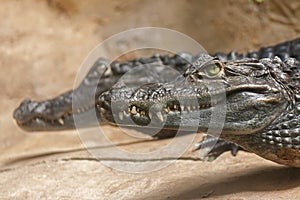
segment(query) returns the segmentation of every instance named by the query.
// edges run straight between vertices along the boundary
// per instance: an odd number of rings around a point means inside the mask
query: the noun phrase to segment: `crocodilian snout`
[[[33,112],[38,106],[38,102],[34,101],[32,101],[29,99],[24,99],[26,100],[22,101],[18,108],[15,109],[13,113],[13,117],[19,125],[20,124],[25,123],[27,121],[28,121],[33,118],[34,114]]]
[[[59,104],[55,104],[51,101],[40,101],[42,102],[34,101],[29,99],[25,99],[13,113],[13,117],[16,121],[20,128],[27,131],[44,131],[61,130],[70,129],[75,127],[73,118],[72,109],[72,103],[63,106]]]
[[[132,129],[142,132],[147,135],[154,137],[161,138],[165,138],[174,137],[177,133],[178,126],[170,129],[166,127],[167,123],[170,123],[169,120],[164,121],[163,114],[166,109],[158,103],[158,104],[153,103],[145,104],[142,107],[131,105],[134,102],[133,99],[134,94],[140,89],[136,88],[128,88],[126,89],[116,90],[112,90],[102,93],[97,99],[96,107],[98,112],[100,113],[100,117],[107,122],[121,127]],[[171,120],[175,120],[174,116]]]

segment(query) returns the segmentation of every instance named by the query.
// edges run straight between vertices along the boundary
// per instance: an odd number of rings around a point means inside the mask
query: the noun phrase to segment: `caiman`
[[[102,123],[116,124],[145,131],[145,127],[161,130],[154,137],[162,138],[174,136],[179,127],[187,132],[200,132],[207,131],[209,125],[218,129],[219,123],[209,123],[216,108],[225,105],[220,111],[220,115],[224,115],[220,138],[215,147],[208,155],[216,157],[229,149],[235,155],[238,149],[243,149],[275,162],[289,166],[300,167],[300,126],[299,122],[300,100],[300,38],[246,53],[229,52],[229,54],[217,53],[212,56],[206,54],[192,55],[188,53],[179,53],[175,55],[163,55],[157,54],[152,57],[110,62],[101,58],[92,67],[79,86],[75,89],[62,94],[55,98],[40,102],[25,99],[14,112],[13,116],[20,127],[27,131],[51,131],[71,129],[75,128],[74,117],[82,119],[82,126],[96,126]],[[146,76],[136,77],[134,73],[130,75],[123,81],[118,81],[121,77],[137,67],[145,67],[158,74],[165,74],[165,77]],[[205,140],[201,141],[196,148],[208,145],[217,140],[217,133],[211,132],[212,136],[207,136]],[[94,111],[97,115],[97,120],[90,116]],[[78,103],[72,107],[74,101]],[[167,81],[176,76],[172,81]]]

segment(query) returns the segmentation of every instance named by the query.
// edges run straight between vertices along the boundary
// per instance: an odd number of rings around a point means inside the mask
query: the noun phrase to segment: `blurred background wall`
[[[75,21],[92,21],[98,25],[95,29],[95,33],[105,38],[110,36],[115,33],[136,27],[151,26],[163,27],[177,30],[190,36],[205,46],[210,51],[220,50],[221,51],[227,51],[233,48],[241,50],[257,48],[262,45],[268,43],[275,43],[279,41],[295,37],[300,31],[300,22],[299,1],[295,0],[284,1],[276,0],[216,0],[212,1],[208,0],[162,0],[154,2],[149,0],[132,0],[128,1],[116,0],[91,0],[87,1],[65,0],[49,0],[48,5],[65,17]]]

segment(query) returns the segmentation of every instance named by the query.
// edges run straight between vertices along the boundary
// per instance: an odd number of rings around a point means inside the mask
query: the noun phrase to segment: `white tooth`
[[[58,121],[61,125],[64,125],[64,122],[62,118],[59,118]]]
[[[151,113],[148,114],[151,121],[152,118],[152,114]]]
[[[125,117],[127,114],[124,110],[123,113]]]
[[[180,105],[181,111],[184,111],[184,105]]]
[[[191,111],[191,107],[189,106],[187,106],[187,110],[190,111]]]
[[[163,116],[161,112],[157,112],[156,114],[159,120],[162,122],[164,121]]]
[[[122,120],[124,119],[124,116],[122,112],[119,112],[119,119]]]
[[[130,110],[131,114],[135,115],[136,114],[137,114],[136,106],[134,106],[131,108],[131,112]]]
[[[174,105],[174,110],[177,110],[178,109],[177,105]]]
[[[170,112],[170,108],[168,107],[166,107],[165,110],[166,113],[169,113]]]
[[[195,110],[196,110],[196,106],[193,106],[192,109]]]

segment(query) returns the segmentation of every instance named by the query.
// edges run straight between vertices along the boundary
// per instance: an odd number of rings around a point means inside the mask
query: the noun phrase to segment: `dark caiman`
[[[298,117],[300,112],[300,38],[243,54],[232,52],[228,54],[218,53],[213,56],[206,54],[201,54],[194,56],[187,53],[181,53],[174,55],[157,55],[147,58],[140,58],[122,62],[117,61],[110,63],[104,59],[98,59],[80,85],[75,89],[62,94],[55,98],[40,102],[25,99],[15,111],[13,115],[20,127],[27,131],[46,131],[71,129],[75,128],[74,116],[81,118],[84,126],[96,126],[100,123],[111,123],[138,129],[146,126],[152,128],[163,127],[156,136],[160,138],[174,136],[178,128],[183,128],[189,133],[196,125],[196,132],[202,132],[207,130],[214,108],[225,103],[224,122],[220,137],[221,139],[208,155],[216,157],[227,150],[231,150],[234,155],[239,147],[278,163],[296,167],[300,167],[300,126]],[[162,77],[131,77],[125,80],[127,87],[120,83],[115,84],[123,75],[139,66],[150,66],[151,70],[159,74],[167,74]],[[197,148],[208,144],[217,139],[213,136],[208,136],[205,140],[199,143]],[[181,73],[175,80],[170,82],[170,77],[174,76],[174,71]],[[96,110],[98,120],[88,117]],[[78,102],[74,108],[72,101]]]

